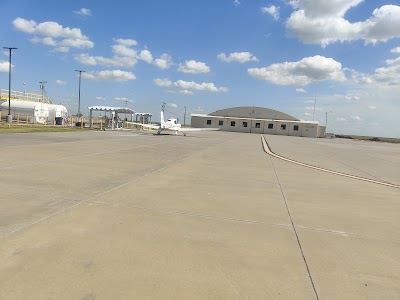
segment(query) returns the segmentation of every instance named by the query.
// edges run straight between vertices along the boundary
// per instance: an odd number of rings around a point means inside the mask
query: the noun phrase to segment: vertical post
[[[185,125],[186,116],[186,106],[184,106],[184,127],[186,124]]]
[[[100,130],[104,129],[103,128],[102,119],[100,119]]]
[[[19,124],[19,112],[17,115],[17,124]]]
[[[81,87],[81,73],[86,71],[80,70],[76,70],[74,71],[79,72],[79,79],[78,94],[78,119],[81,115],[80,114],[80,103]]]
[[[9,83],[8,100],[8,113],[6,121],[9,123],[13,122],[12,121],[11,108],[10,99],[11,101],[11,64],[12,50],[18,49],[14,47],[3,47],[4,49],[8,49],[9,51]]]
[[[28,119],[29,121],[28,115],[27,113],[26,118],[26,124],[28,124]]]
[[[83,129],[83,125],[84,121],[83,117],[81,117],[80,120],[81,129]]]
[[[92,114],[93,110],[91,108],[90,111],[89,115],[90,121],[90,129],[93,129],[93,112]]]
[[[330,112],[326,112],[326,116],[325,129],[325,136],[327,136],[327,129],[328,117],[328,113],[332,113],[332,111],[328,111]]]

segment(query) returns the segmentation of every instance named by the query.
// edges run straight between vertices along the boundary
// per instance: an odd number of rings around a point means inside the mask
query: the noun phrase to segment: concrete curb
[[[262,134],[261,137],[264,151],[268,154],[276,158],[295,164],[317,170],[337,175],[350,178],[367,182],[375,184],[377,184],[389,187],[400,189],[400,185],[393,184],[393,183],[375,180],[348,174],[327,169],[315,166],[289,159],[274,153],[269,146],[264,136]]]

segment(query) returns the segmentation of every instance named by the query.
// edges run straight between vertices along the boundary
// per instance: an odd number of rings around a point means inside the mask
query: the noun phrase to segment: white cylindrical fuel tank
[[[49,108],[47,103],[28,101],[23,101],[13,100],[10,102],[11,114],[15,120],[18,114],[21,119],[27,116],[30,118],[34,118],[34,123],[44,124],[47,120],[49,116]],[[2,119],[5,119],[8,114],[8,101],[5,101],[0,104],[1,116]]]
[[[47,104],[49,111],[49,119],[60,118],[60,117],[66,119],[68,116],[68,112],[66,107],[62,105],[51,104]]]

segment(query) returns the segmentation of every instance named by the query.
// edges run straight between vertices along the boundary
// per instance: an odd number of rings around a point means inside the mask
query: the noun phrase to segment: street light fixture
[[[79,84],[78,99],[78,118],[81,117],[80,110],[80,98],[81,82],[81,73],[86,71],[82,70],[76,70],[74,71],[79,72]]]
[[[9,97],[8,106],[8,114],[6,120],[7,123],[12,123],[11,107],[10,103],[11,95],[11,62],[12,50],[16,50],[18,48],[12,47],[3,47],[3,49],[8,49],[9,51],[9,92],[8,99]]]

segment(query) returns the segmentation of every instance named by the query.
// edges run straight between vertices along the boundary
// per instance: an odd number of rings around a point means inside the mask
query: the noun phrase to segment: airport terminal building
[[[195,114],[191,114],[191,126],[195,128],[218,128],[223,131],[229,131],[249,133],[256,133],[280,135],[308,137],[323,137],[325,134],[325,126],[319,126],[318,121],[303,121],[296,118],[285,113],[267,108],[257,107],[237,107],[224,109],[216,111],[207,115]]]

